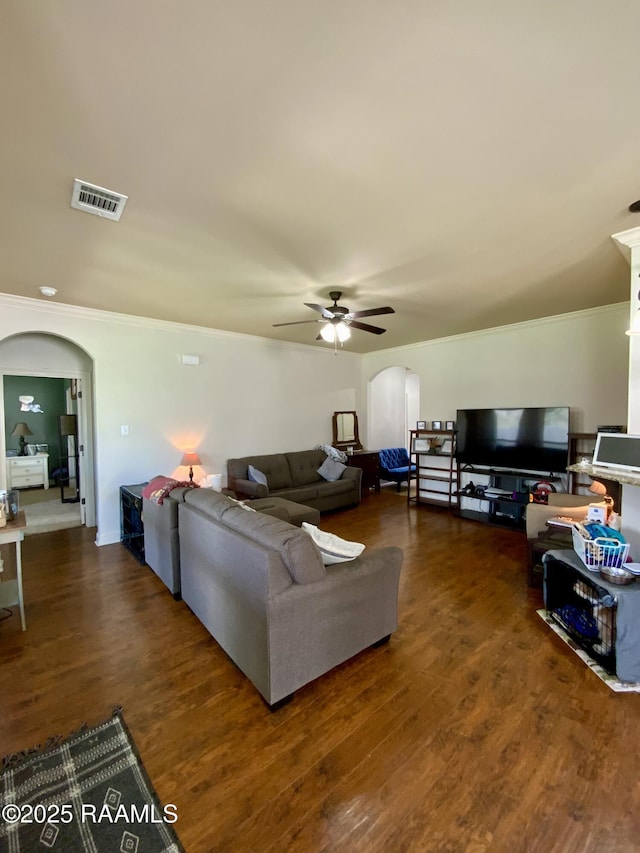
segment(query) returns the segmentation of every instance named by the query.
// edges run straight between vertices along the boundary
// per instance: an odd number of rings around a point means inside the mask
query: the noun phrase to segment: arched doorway
[[[93,360],[87,352],[72,341],[50,333],[29,332],[13,335],[0,341],[0,455],[0,488],[7,488],[7,453],[15,454],[16,441],[7,425],[15,420],[23,421],[31,415],[21,413],[13,392],[7,409],[5,383],[15,391],[21,382],[33,384],[36,379],[45,382],[37,387],[46,388],[46,381],[65,381],[67,399],[74,397],[72,406],[63,405],[61,414],[71,411],[77,416],[77,469],[68,473],[76,474],[79,493],[77,508],[81,524],[93,527],[96,523],[96,511],[94,471],[92,398]],[[51,500],[55,500],[56,490],[49,487]],[[42,528],[42,530],[56,529],[56,525]],[[49,494],[36,497],[49,499]],[[12,381],[4,382],[10,376]],[[49,469],[49,477],[53,472]]]
[[[420,413],[420,384],[418,374],[405,366],[392,366],[383,369],[371,378],[368,384],[368,446],[372,448],[408,447],[410,429],[414,429]]]

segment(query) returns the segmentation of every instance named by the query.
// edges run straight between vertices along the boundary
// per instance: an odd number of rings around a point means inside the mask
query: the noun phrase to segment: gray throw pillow
[[[252,482],[258,483],[268,487],[268,484],[266,476],[264,473],[250,464],[248,466],[248,479]]]
[[[317,473],[327,481],[333,482],[339,479],[347,466],[329,457],[327,457],[319,469],[317,469]]]

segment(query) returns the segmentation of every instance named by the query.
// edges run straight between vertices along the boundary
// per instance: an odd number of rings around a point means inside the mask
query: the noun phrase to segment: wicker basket
[[[573,545],[575,551],[587,568],[593,571],[599,571],[602,566],[621,568],[628,557],[630,547],[629,543],[621,543],[618,539],[600,537],[593,539],[585,539],[577,528],[573,525],[572,530]]]

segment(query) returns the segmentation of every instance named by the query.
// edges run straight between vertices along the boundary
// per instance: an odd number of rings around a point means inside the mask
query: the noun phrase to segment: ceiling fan
[[[331,343],[338,341],[342,343],[350,337],[350,327],[378,335],[383,334],[386,330],[380,327],[360,322],[359,318],[385,314],[396,313],[390,306],[351,312],[345,307],[337,304],[342,295],[342,291],[333,291],[328,294],[334,305],[327,307],[323,307],[317,304],[309,303],[303,303],[308,307],[322,315],[322,319],[273,324],[276,327],[309,323],[320,323],[324,324],[316,340],[323,339]]]

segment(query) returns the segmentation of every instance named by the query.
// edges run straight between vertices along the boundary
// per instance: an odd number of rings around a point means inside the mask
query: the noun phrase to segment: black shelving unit
[[[132,485],[125,485],[120,487],[120,504],[121,542],[141,564],[145,564],[144,535],[144,529],[142,513],[142,490],[147,483]]]
[[[530,501],[531,484],[542,481],[552,483],[559,482],[561,478],[557,476],[546,476],[515,471],[505,471],[465,466],[459,469],[458,482],[462,481],[463,474],[472,480],[474,475],[484,479],[488,478],[488,483],[476,483],[482,490],[498,489],[507,493],[496,496],[487,495],[485,491],[470,494],[462,489],[458,492],[459,507],[458,512],[460,517],[519,530],[524,528],[526,508]],[[483,509],[471,509],[461,506],[464,498],[481,502]]]

